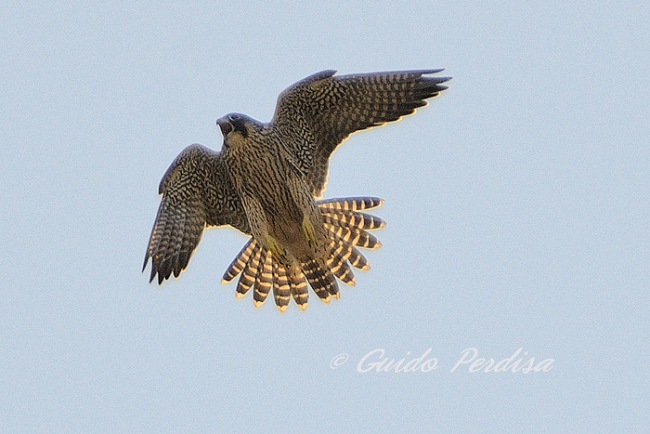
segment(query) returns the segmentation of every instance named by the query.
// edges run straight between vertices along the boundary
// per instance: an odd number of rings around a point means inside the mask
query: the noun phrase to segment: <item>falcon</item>
[[[224,138],[221,152],[214,152],[200,145],[193,145],[185,149],[170,166],[160,184],[159,193],[163,195],[146,253],[143,269],[152,258],[151,281],[157,274],[159,283],[185,269],[205,227],[229,225],[252,237],[225,273],[224,282],[241,273],[237,294],[242,295],[254,286],[256,304],[261,304],[272,287],[276,304],[282,310],[289,304],[289,294],[302,309],[306,308],[308,299],[307,282],[320,299],[326,302],[339,295],[336,277],[346,283],[353,283],[349,264],[367,268],[367,262],[355,247],[379,247],[379,241],[366,231],[384,226],[382,220],[359,211],[379,206],[381,200],[374,198],[353,198],[318,201],[326,185],[330,155],[353,132],[395,121],[427,104],[426,100],[440,94],[448,77],[432,76],[442,69],[337,75],[331,70],[316,73],[294,84],[280,94],[274,115],[270,123],[262,123],[242,114],[232,113],[217,120]]]

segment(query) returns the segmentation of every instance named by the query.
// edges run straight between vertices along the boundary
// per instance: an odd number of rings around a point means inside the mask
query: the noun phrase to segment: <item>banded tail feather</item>
[[[339,289],[335,278],[331,271],[327,268],[322,266],[315,260],[311,260],[301,264],[302,271],[310,285],[319,298],[325,302],[329,302],[331,294],[334,298],[339,298]]]
[[[251,238],[247,243],[241,250],[231,263],[225,273],[222,279],[222,283],[226,283],[231,281],[233,279],[244,269],[254,251],[257,244],[255,239]]]
[[[291,296],[291,287],[286,269],[283,265],[277,263],[277,261],[273,261],[273,293],[275,302],[278,309],[282,311],[286,310],[289,304]]]
[[[332,236],[342,239],[344,242],[364,248],[373,249],[380,247],[382,245],[375,236],[362,229],[342,227],[337,227],[330,224],[324,224],[325,228],[330,232]]]
[[[383,203],[383,199],[375,197],[353,197],[349,198],[334,198],[321,200],[317,200],[317,204],[321,210],[344,210],[357,211],[379,207]]]
[[[345,227],[371,230],[381,228],[386,224],[383,220],[375,216],[357,211],[335,210],[321,210],[321,214],[323,218],[324,223]]]
[[[260,246],[255,243],[255,245],[248,261],[242,271],[237,285],[236,292],[237,297],[242,297],[247,293],[256,281],[260,259]]]
[[[271,252],[265,249],[261,249],[259,256],[260,256],[260,260],[258,268],[258,272],[255,283],[254,296],[253,296],[255,305],[259,307],[266,299],[271,290],[274,278],[273,271],[273,261]]]
[[[296,265],[290,271],[288,275],[290,285],[291,289],[291,293],[292,297],[298,306],[302,310],[306,310],[308,303],[308,287],[307,282],[302,271]]]
[[[327,265],[335,276],[344,283],[353,286],[355,285],[355,277],[347,261],[349,254],[342,252],[338,245],[334,242],[330,241],[329,257],[327,261]]]

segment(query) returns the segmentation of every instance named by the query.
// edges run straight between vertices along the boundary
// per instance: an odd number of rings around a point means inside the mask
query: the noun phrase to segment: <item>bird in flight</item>
[[[228,282],[241,273],[236,295],[243,295],[253,286],[256,306],[263,303],[272,287],[277,308],[285,310],[291,297],[304,310],[308,301],[307,281],[320,300],[327,301],[340,295],[335,277],[348,284],[355,281],[350,266],[367,269],[367,261],[355,246],[372,248],[380,246],[378,240],[366,231],[382,227],[384,221],[361,211],[379,206],[382,200],[375,198],[354,198],[319,200],[326,185],[330,155],[353,132],[395,121],[427,104],[426,99],[439,95],[449,77],[432,76],[442,69],[339,75],[331,70],[316,73],[292,85],[280,94],[274,115],[270,123],[262,123],[242,114],[232,113],[217,120],[224,138],[221,152],[216,152],[197,144],[189,146],[176,158],[163,177],[158,192],[163,195],[146,253],[143,270],[151,257],[151,281],[157,276],[160,283],[185,269],[205,227],[229,225],[252,237],[225,272],[223,280]]]

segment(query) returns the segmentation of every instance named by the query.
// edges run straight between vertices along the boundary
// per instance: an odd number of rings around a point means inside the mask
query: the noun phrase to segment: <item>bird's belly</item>
[[[246,171],[242,171],[239,177],[244,192],[258,201],[264,212],[267,233],[274,238],[294,257],[300,261],[314,256],[313,249],[308,240],[304,231],[303,224],[307,210],[302,208],[296,201],[307,202],[314,200],[308,190],[301,191],[296,185],[304,181],[297,178],[295,171],[280,155],[273,155],[263,159],[252,159]],[[319,228],[314,229],[321,235],[323,233],[322,222]],[[309,197],[294,198],[295,194],[305,194]],[[309,221],[314,221],[313,216],[308,216]],[[319,215],[316,220],[320,221]]]
[[[269,233],[278,240],[283,247],[288,250],[291,255],[300,260],[310,257],[313,255],[311,246],[310,246],[302,228],[302,221],[296,221],[293,219],[289,220],[285,220],[281,222],[276,221],[270,221]]]

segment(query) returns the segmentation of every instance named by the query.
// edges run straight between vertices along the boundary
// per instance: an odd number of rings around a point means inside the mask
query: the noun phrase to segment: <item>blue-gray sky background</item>
[[[647,2],[409,2],[139,2],[122,5],[99,2],[12,2],[2,5],[0,35],[0,226],[0,432],[255,432],[437,432],[641,432],[648,429],[650,332],[649,128],[650,8]],[[384,246],[367,254],[373,269],[357,273],[357,287],[341,286],[342,297],[326,306],[313,295],[305,313],[293,304],[282,314],[269,301],[257,310],[250,297],[235,299],[233,285],[220,285],[221,275],[247,238],[230,228],[208,229],[182,278],[157,286],[139,271],[159,201],[156,186],[170,163],[185,146],[197,142],[218,150],[222,139],[214,120],[234,110],[268,122],[280,92],[295,81],[326,68],[348,73],[437,67],[454,77],[447,92],[399,123],[353,135],[333,156],[326,197],[376,194],[387,201],[375,212],[389,223],[377,234]],[[449,372],[464,348],[477,347],[481,357],[504,359],[521,347],[537,360],[554,358],[553,370],[545,373],[469,373],[467,367]],[[376,347],[395,359],[418,356],[430,348],[440,367],[430,373],[358,373],[355,363]],[[331,370],[329,361],[338,354],[349,353],[349,362]]]

